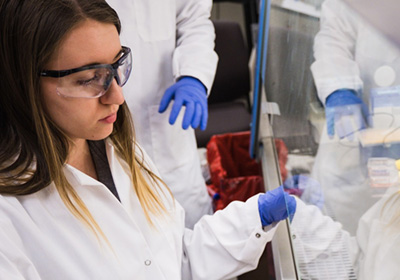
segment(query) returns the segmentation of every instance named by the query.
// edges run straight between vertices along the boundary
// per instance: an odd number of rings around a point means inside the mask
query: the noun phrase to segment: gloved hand
[[[258,202],[259,212],[261,220],[263,227],[267,226],[275,222],[286,219],[288,215],[291,220],[294,215],[296,208],[296,199],[285,192],[282,186],[277,188],[259,196]]]
[[[298,174],[288,178],[283,184],[284,189],[292,191],[295,195],[297,193],[298,195],[305,203],[314,205],[321,209],[323,208],[324,204],[324,197],[321,186],[318,181],[312,178],[305,175]]]
[[[185,76],[166,90],[161,100],[159,108],[159,113],[163,113],[167,108],[170,102],[174,99],[174,102],[169,119],[170,125],[174,124],[182,107],[185,106],[186,108],[181,128],[186,129],[191,125],[194,129],[200,125],[200,130],[205,130],[208,118],[207,95],[205,86],[196,78]]]
[[[332,138],[336,132],[340,139],[346,137],[352,140],[354,132],[366,128],[366,122],[365,118],[367,114],[366,106],[359,97],[358,98],[353,90],[343,89],[334,92],[327,97],[325,107],[328,135]]]

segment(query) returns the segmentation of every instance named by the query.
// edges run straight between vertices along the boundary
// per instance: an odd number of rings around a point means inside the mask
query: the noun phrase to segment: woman
[[[132,63],[130,49],[120,45],[119,34],[121,28],[117,14],[102,0],[2,0],[0,6],[0,53],[2,80],[0,84],[0,237],[0,269],[2,279],[219,279],[236,276],[255,267],[266,243],[272,239],[276,222],[287,217],[286,199],[292,214],[295,208],[295,199],[283,193],[281,189],[251,198],[247,203],[234,203],[225,210],[201,219],[192,231],[184,228],[184,212],[158,176],[153,164],[134,142],[132,122],[121,89],[129,77]]]

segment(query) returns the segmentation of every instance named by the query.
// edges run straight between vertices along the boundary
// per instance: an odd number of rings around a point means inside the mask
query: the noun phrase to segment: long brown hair
[[[47,187],[53,182],[65,204],[73,214],[96,232],[102,233],[83,202],[67,180],[63,172],[63,167],[67,158],[70,144],[67,137],[51,120],[44,110],[40,101],[40,73],[52,55],[57,50],[66,34],[84,20],[90,19],[115,25],[119,34],[121,27],[118,15],[104,0],[0,0],[0,115],[0,195],[29,195]],[[165,212],[159,189],[161,180],[143,165],[141,157],[136,155],[132,118],[125,102],[118,112],[118,117],[110,137],[113,142],[120,157],[128,163],[135,190],[150,222],[150,213],[159,214]],[[146,181],[143,171],[148,175],[150,182]]]

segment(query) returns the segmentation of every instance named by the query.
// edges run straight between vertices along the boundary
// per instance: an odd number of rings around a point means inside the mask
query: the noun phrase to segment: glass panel
[[[264,85],[267,103],[262,104],[270,114],[269,118],[274,138],[283,140],[288,150],[288,159],[286,163],[287,176],[284,184],[285,190],[299,197],[296,214],[290,225],[290,229],[296,263],[301,279],[397,279],[399,271],[394,260],[398,259],[396,248],[399,244],[399,214],[400,124],[400,52],[396,47],[345,4],[338,0],[297,0],[272,0],[270,9],[268,47]],[[276,107],[273,103],[278,105],[279,111],[271,109]]]

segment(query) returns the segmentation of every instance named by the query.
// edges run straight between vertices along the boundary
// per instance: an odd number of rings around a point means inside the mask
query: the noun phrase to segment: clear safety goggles
[[[126,47],[122,47],[121,57],[114,64],[104,64],[90,65],[67,70],[45,70],[41,72],[40,76],[47,77],[58,78],[57,93],[62,96],[76,98],[97,98],[103,96],[110,87],[113,79],[115,78],[120,87],[124,86],[130,75],[132,67],[132,57],[130,48]]]

